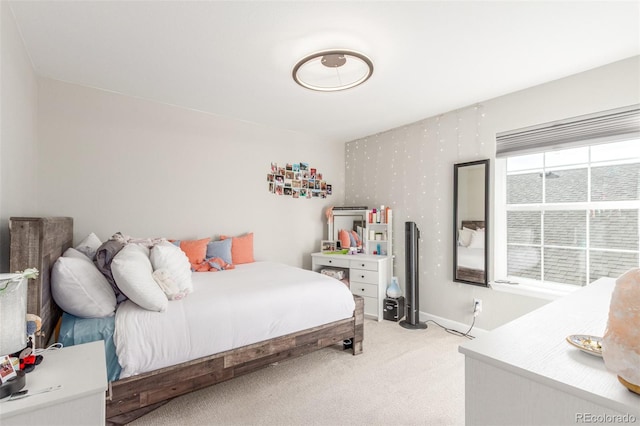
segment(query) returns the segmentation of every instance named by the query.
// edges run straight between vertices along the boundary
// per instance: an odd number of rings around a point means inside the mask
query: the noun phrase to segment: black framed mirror
[[[489,207],[489,159],[454,164],[454,220],[453,281],[483,286],[488,286],[488,229]]]

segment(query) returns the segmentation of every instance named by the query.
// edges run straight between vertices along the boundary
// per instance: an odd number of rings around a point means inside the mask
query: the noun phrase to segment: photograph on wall
[[[268,190],[272,193],[278,195],[290,196],[294,198],[325,198],[332,193],[332,187],[323,178],[323,174],[319,172],[317,168],[311,167],[308,162],[290,163],[284,163],[285,167],[279,166],[277,162],[270,162],[270,170],[267,174]]]

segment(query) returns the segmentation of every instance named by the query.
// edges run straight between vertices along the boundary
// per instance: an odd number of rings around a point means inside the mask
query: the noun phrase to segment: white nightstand
[[[105,393],[107,389],[106,365],[103,340],[46,352],[42,362],[33,372],[26,374],[26,389],[34,391],[62,384],[62,389],[51,392],[39,394],[18,400],[0,402],[0,422],[1,426],[18,425],[105,425]]]

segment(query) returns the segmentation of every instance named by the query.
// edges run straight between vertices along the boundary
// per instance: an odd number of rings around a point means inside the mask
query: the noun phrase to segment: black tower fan
[[[420,232],[415,222],[405,222],[405,241],[406,247],[405,251],[406,291],[406,319],[400,322],[401,326],[408,329],[427,329],[427,324],[419,322],[419,267],[418,244],[420,236]]]

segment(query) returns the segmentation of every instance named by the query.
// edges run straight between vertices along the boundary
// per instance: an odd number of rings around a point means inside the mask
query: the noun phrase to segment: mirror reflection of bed
[[[489,168],[489,159],[469,162],[454,164],[454,251],[453,280],[457,282],[487,286],[487,270],[488,262],[486,225],[488,216]]]
[[[484,269],[485,261],[485,239],[484,237],[485,221],[467,221],[463,220],[459,234],[459,242],[457,248],[457,259],[456,278],[463,280],[484,283],[485,281],[485,273]]]

